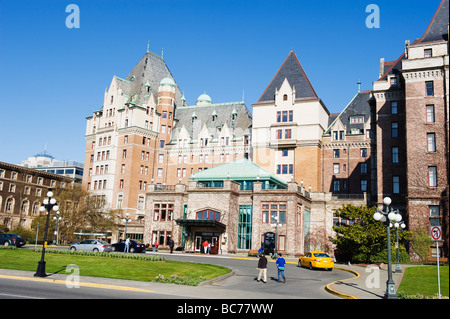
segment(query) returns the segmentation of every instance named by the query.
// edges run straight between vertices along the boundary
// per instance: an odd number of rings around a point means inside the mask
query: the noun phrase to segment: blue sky
[[[362,81],[362,90],[369,90],[377,78],[380,58],[395,60],[403,53],[405,40],[413,40],[423,35],[441,0],[346,0],[342,1],[264,0],[71,0],[0,0],[0,161],[16,164],[43,150],[46,143],[48,152],[58,159],[84,162],[86,118],[102,106],[105,87],[109,86],[114,75],[125,77],[143,56],[150,40],[150,51],[160,54],[164,48],[164,59],[191,106],[205,90],[215,103],[240,101],[245,90],[245,103],[250,108],[257,101],[288,54],[293,49],[317,93],[331,113],[340,112],[357,92],[357,80]],[[72,3],[77,4],[80,10],[80,28],[67,29],[65,8]],[[366,28],[366,6],[374,3],[380,8],[380,28]]]

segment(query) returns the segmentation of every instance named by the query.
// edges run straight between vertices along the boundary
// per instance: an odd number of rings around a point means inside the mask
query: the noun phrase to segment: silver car
[[[69,249],[73,251],[79,250],[82,251],[86,251],[105,252],[111,252],[112,248],[110,244],[105,243],[99,240],[93,239],[87,239],[82,241],[75,244],[72,244]]]

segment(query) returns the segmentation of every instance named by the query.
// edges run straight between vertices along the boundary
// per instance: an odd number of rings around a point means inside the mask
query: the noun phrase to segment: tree
[[[88,229],[89,232],[102,233],[116,229],[116,213],[106,208],[104,198],[101,196],[92,195],[80,185],[75,185],[71,188],[57,189],[54,190],[54,197],[57,201],[59,208],[61,218],[58,224],[59,241],[65,243],[76,241],[77,237],[74,233],[82,229],[84,230]],[[36,229],[38,223],[45,226],[45,214],[34,218],[31,228]],[[55,229],[55,222],[51,217],[49,225],[49,234],[53,233]]]
[[[412,244],[413,248],[414,251],[422,262],[426,262],[430,255],[430,247],[433,243],[432,239],[431,239],[429,234],[425,231],[424,230],[420,224],[418,228],[414,233],[412,240]]]
[[[331,242],[335,244],[337,249],[337,256],[345,260],[369,263],[374,262],[376,258],[383,254],[386,249],[386,244],[387,236],[385,224],[375,220],[372,215],[376,212],[376,207],[345,205],[335,211],[335,216],[339,218],[342,222],[332,228],[336,233],[335,238],[330,238]],[[411,233],[407,231],[403,231],[399,233],[399,242],[403,245],[411,237]],[[391,236],[391,245],[395,244],[395,235]]]

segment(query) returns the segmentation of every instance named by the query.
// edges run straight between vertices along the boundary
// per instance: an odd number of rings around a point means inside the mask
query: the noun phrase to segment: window
[[[154,206],[154,210],[153,217],[154,221],[169,221],[173,220],[173,212],[174,204],[170,203],[155,203]]]
[[[262,206],[262,211],[263,223],[277,223],[275,222],[282,223],[286,223],[286,204],[284,203],[264,203]],[[270,217],[270,222],[269,219],[269,215]]]
[[[214,211],[215,210],[205,209],[207,210],[203,210],[196,213],[196,219],[199,220],[213,220],[220,221],[221,216],[220,212]]]
[[[288,118],[287,116],[288,112],[286,111],[282,111],[282,122],[287,122]]]
[[[433,81],[427,81],[425,82],[426,90],[426,96],[433,96],[434,94],[434,85]]]
[[[425,58],[429,58],[432,57],[432,49],[424,49],[424,56]]]
[[[292,122],[293,120],[293,111],[291,110],[289,110],[289,122]]]
[[[436,148],[435,133],[427,133],[427,151],[430,152],[436,152]]]
[[[237,248],[240,249],[251,249],[252,221],[252,205],[239,205],[238,233],[238,237]]]
[[[164,148],[165,144],[165,142],[166,141],[162,140],[160,142],[160,148]]]
[[[428,166],[428,171],[429,185],[427,186],[433,187],[437,187],[437,170],[436,166],[431,166],[429,168]]]
[[[392,163],[399,163],[399,148],[397,147],[392,147]]]
[[[163,111],[162,114],[162,118],[165,119],[167,118],[167,111]]]
[[[361,180],[361,190],[362,192],[366,192],[367,190],[367,180]]]
[[[395,194],[399,194],[399,176],[393,176],[393,193]]]
[[[291,133],[291,129],[286,129],[285,132],[285,139],[291,139],[292,134]]]
[[[127,155],[127,150],[123,150],[123,153],[122,158],[125,159]]]
[[[440,218],[440,209],[439,205],[431,205],[429,206],[430,214],[430,226],[439,226],[441,225]]]
[[[390,86],[393,87],[398,87],[398,81],[397,77],[392,77],[390,80]]]
[[[364,116],[353,116],[351,117],[350,118],[350,124],[364,123]]]
[[[160,177],[162,177],[163,173],[163,169],[162,168],[158,168],[157,172],[157,176]]]
[[[395,138],[398,137],[398,122],[392,122],[391,127],[391,137]]]
[[[283,96],[283,100],[286,101],[288,100],[288,98],[287,94],[284,94]]]
[[[288,156],[288,149],[282,149],[282,156],[284,157]]]
[[[366,158],[367,156],[367,148],[362,148],[360,149],[361,157]]]
[[[338,163],[334,163],[333,166],[333,173],[335,174],[339,174],[340,172],[340,164]]]
[[[277,131],[277,139],[282,139],[282,131],[283,130],[279,129]]]
[[[392,101],[391,104],[391,114],[398,114],[398,106],[397,101]]]
[[[339,158],[340,156],[340,150],[338,149],[334,149],[333,152],[333,157],[335,158]]]
[[[427,119],[427,123],[434,123],[435,121],[434,109],[434,105],[426,105]]]
[[[340,181],[338,180],[334,180],[333,183],[333,191],[337,192],[340,191]]]
[[[367,163],[361,163],[360,166],[360,173],[363,174],[367,174]]]

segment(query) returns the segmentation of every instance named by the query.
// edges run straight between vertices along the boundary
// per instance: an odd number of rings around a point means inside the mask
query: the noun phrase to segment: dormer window
[[[284,94],[283,97],[283,101],[287,101],[288,99],[288,98],[287,94]]]
[[[432,56],[432,49],[424,49],[424,57],[427,58],[431,58]]]
[[[218,115],[214,114],[211,116],[212,122],[215,122],[217,120],[217,116]]]

